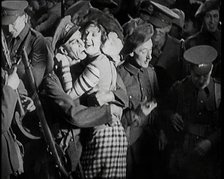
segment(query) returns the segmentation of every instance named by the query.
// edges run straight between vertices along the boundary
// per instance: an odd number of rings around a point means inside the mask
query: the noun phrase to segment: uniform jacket
[[[33,73],[37,88],[39,87],[44,76],[53,69],[53,60],[50,58],[49,43],[40,33],[34,30],[27,24],[26,25],[22,31],[16,39],[9,39],[9,44],[8,46],[11,53],[11,57],[12,61],[17,61],[20,57],[24,58],[22,54],[22,48],[25,46],[31,66],[32,71]],[[29,96],[32,96],[32,93],[31,88],[29,84],[29,81],[25,72],[23,62],[20,62],[17,72],[18,72],[19,77],[23,82],[28,92]]]
[[[165,116],[170,117],[173,113],[177,112],[182,116],[184,123],[185,128],[184,131],[193,135],[208,139],[212,142],[212,144],[216,143],[220,138],[220,123],[218,115],[218,107],[216,101],[221,99],[221,96],[216,96],[218,95],[215,91],[215,84],[214,79],[211,78],[209,85],[203,90],[199,90],[195,88],[189,76],[184,79],[175,83],[170,90],[167,100],[165,104]]]
[[[15,91],[10,87],[6,85],[5,84],[2,88],[1,107],[1,178],[5,178],[11,174],[17,171],[19,164],[18,157],[16,152],[15,143],[15,139],[14,141],[12,130],[10,130],[11,125],[14,114],[15,106],[16,108],[17,99],[17,95]]]
[[[152,120],[153,121],[155,117],[155,113],[146,117],[140,112],[139,108],[140,103],[147,97],[148,102],[149,101],[153,99],[157,99],[158,95],[158,87],[156,75],[154,70],[152,67],[144,68],[138,68],[131,64],[130,61],[134,59],[127,59],[125,63],[118,67],[118,72],[123,80],[126,87],[129,100],[128,108],[125,109],[123,114],[122,121],[123,124],[126,129],[128,126],[132,126],[133,132],[130,132],[130,141],[132,142],[136,140],[142,132],[142,128],[149,126]],[[139,126],[137,127],[133,127],[133,123],[134,119],[133,119],[131,114],[134,110],[140,116]]]
[[[174,38],[167,34],[165,43],[159,56],[155,56],[155,55],[152,56],[152,60],[151,62],[154,67],[159,67],[165,69],[170,77],[172,82],[173,82],[181,78],[181,63],[179,60],[180,56],[180,41]]]

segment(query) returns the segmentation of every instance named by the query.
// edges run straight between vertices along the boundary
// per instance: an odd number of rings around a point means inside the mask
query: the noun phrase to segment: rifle
[[[13,69],[15,66],[16,65],[12,65],[10,55],[7,44],[3,30],[2,28],[1,30],[1,35],[2,39],[1,37],[2,40],[1,40],[3,51],[5,58],[6,62],[5,67],[6,68],[8,73],[10,74],[13,70]],[[18,97],[18,104],[20,112],[21,117],[24,117],[25,113],[24,108],[23,108],[21,100],[17,89],[16,88],[16,92]],[[20,61],[19,61],[15,64],[18,66]]]
[[[15,64],[12,64],[10,55],[9,51],[5,37],[3,30],[2,28],[1,31],[1,40],[3,51],[3,53],[5,58],[5,62],[4,67],[9,74],[12,72],[15,66],[18,66],[21,60],[22,59],[18,60]],[[18,98],[18,106],[20,114],[20,118],[16,118],[15,120],[18,127],[23,134],[27,137],[31,139],[40,139],[40,137],[36,136],[33,135],[28,132],[23,128],[22,121],[23,117],[25,116],[25,112],[20,98],[18,90],[16,90],[16,91]]]
[[[58,167],[62,174],[66,177],[72,179],[72,177],[70,173],[68,173],[62,164],[61,160],[58,154],[58,149],[56,148],[57,146],[54,140],[51,132],[47,122],[41,102],[38,95],[37,89],[32,71],[30,65],[27,53],[25,47],[25,45],[22,50],[23,52],[24,58],[22,58],[26,73],[31,87],[34,94],[33,95],[34,104],[35,104],[39,120],[40,120],[41,126],[43,130],[43,132],[44,138],[50,150],[50,153],[53,157],[56,163],[56,167]]]

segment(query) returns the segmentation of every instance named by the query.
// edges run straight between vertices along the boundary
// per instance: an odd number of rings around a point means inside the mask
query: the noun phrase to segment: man
[[[133,33],[126,37],[123,50],[122,50],[125,57],[124,63],[118,67],[118,71],[122,78],[126,87],[129,98],[129,106],[124,110],[122,120],[123,125],[126,130],[129,143],[127,158],[127,179],[136,178],[157,178],[162,176],[157,174],[160,163],[158,155],[158,151],[164,149],[166,141],[158,140],[165,136],[164,135],[163,131],[158,124],[158,115],[157,110],[153,110],[157,105],[158,96],[159,92],[157,80],[155,72],[152,66],[148,66],[151,59],[152,47],[153,46],[151,38],[154,32],[151,24],[143,24],[145,25],[140,25],[134,29]]]
[[[65,16],[61,21],[57,28],[52,42],[55,52],[55,57],[59,63],[57,72],[58,78],[54,73],[50,73],[44,80],[43,87],[45,90],[43,94],[45,111],[51,111],[46,113],[53,130],[55,138],[63,151],[68,155],[69,167],[69,171],[81,173],[80,167],[77,168],[81,154],[82,148],[80,141],[80,128],[87,128],[91,129],[93,127],[100,126],[112,122],[112,115],[117,109],[121,109],[127,105],[126,91],[122,81],[118,76],[117,83],[117,89],[113,93],[115,99],[114,103],[117,105],[107,105],[87,107],[83,105],[81,97],[74,101],[73,101],[71,97],[65,93],[60,81],[68,87],[63,81],[68,82],[72,82],[72,78],[68,75],[70,72],[70,65],[71,67],[71,73],[74,78],[78,76],[83,72],[82,63],[79,61],[85,59],[86,55],[84,52],[85,48],[84,48],[79,27],[71,22],[71,16]],[[100,104],[104,104],[105,97],[103,94],[99,94],[91,98]]]
[[[198,45],[210,45],[216,49],[218,53],[217,59],[214,60],[213,65],[214,63],[214,68],[212,76],[215,77],[221,76],[221,72],[217,70],[219,65],[221,65],[221,32],[219,28],[219,24],[220,18],[219,13],[220,5],[220,1],[218,0],[206,0],[198,9],[195,15],[196,18],[201,20],[202,22],[201,30],[197,33],[188,38],[185,43],[185,48],[188,49],[191,47]]]
[[[153,48],[152,59],[150,63],[154,66],[158,79],[159,86],[161,90],[161,94],[165,96],[165,93],[172,83],[178,79],[181,75],[181,63],[179,58],[181,45],[180,41],[172,37],[168,34],[170,30],[172,25],[172,21],[179,18],[177,14],[170,9],[160,4],[156,3],[152,1],[144,1],[140,4],[139,11],[140,15],[139,18],[132,19],[127,23],[123,25],[124,30],[124,34],[127,35],[132,32],[132,28],[129,26],[137,26],[144,23],[151,23],[154,27],[154,34],[152,38],[153,44]]]
[[[175,8],[171,10],[173,11],[173,12],[177,14],[178,14],[179,18],[180,19],[177,19],[173,20],[171,29],[169,33],[169,35],[180,40],[183,38],[183,29],[185,21],[185,15],[183,11],[179,9]]]
[[[161,90],[162,95],[165,95],[167,90],[172,84],[174,82],[180,78],[182,74],[181,67],[182,64],[180,58],[181,45],[180,41],[172,37],[168,34],[172,26],[172,21],[179,19],[179,16],[170,9],[162,5],[152,2],[147,5],[141,10],[149,13],[148,22],[152,24],[155,32],[152,38],[153,44],[153,48],[152,59],[151,63],[155,68],[158,79],[159,86]]]
[[[217,56],[217,52],[213,47],[205,45],[201,45],[199,46],[195,46],[185,51],[184,56],[185,60],[190,63],[190,75],[182,80],[175,83],[171,88],[165,104],[163,112],[164,116],[167,116],[167,120],[170,122],[172,135],[170,139],[173,141],[173,148],[170,163],[171,173],[177,178],[210,178],[208,179],[216,178],[220,178],[220,155],[219,150],[221,135],[220,117],[218,117],[218,109],[220,108],[221,96],[220,89],[221,91],[221,85],[216,83],[214,79],[211,76],[213,67],[212,63]]]
[[[28,97],[34,98],[33,96],[34,92],[30,85],[29,77],[27,75],[26,70],[24,67],[24,55],[22,50],[24,47],[29,59],[29,64],[32,70],[34,76],[35,86],[39,89],[41,83],[45,75],[52,71],[53,67],[53,61],[49,57],[48,43],[40,33],[36,31],[31,28],[27,21],[28,19],[27,15],[25,12],[25,10],[28,5],[28,1],[4,1],[1,3],[2,7],[2,25],[5,32],[10,36],[5,40],[7,40],[11,58],[11,64],[18,63],[21,57],[23,61],[19,63],[17,71],[19,77],[22,81],[28,93]],[[24,157],[24,168],[25,172],[24,175],[28,174],[27,175],[32,178],[35,174],[34,169],[35,161],[38,157],[38,150],[40,147],[41,140],[31,140],[22,135],[19,130],[17,136],[24,145],[26,155]],[[29,113],[23,118],[23,122],[29,123],[31,128],[30,133],[35,133],[34,135],[40,135],[39,123],[36,111],[31,112],[33,113]],[[18,89],[19,94],[22,92]],[[37,131],[36,134],[34,131]]]

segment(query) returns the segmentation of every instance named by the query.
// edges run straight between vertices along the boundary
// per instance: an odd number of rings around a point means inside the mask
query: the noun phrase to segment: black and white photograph
[[[1,7],[1,160],[1,179],[221,179],[222,172],[221,131],[222,126],[221,115],[221,33],[222,29],[221,14],[221,0],[1,0]]]

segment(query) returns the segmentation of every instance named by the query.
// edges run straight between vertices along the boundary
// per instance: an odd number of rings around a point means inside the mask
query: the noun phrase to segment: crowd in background
[[[2,10],[2,53],[1,80],[2,92],[1,103],[2,146],[1,161],[1,177],[5,179],[24,179],[105,178],[128,179],[143,178],[162,179],[166,178],[177,179],[221,179],[221,23],[220,18],[221,0],[215,0],[35,0],[19,1],[5,0],[1,2]]]

